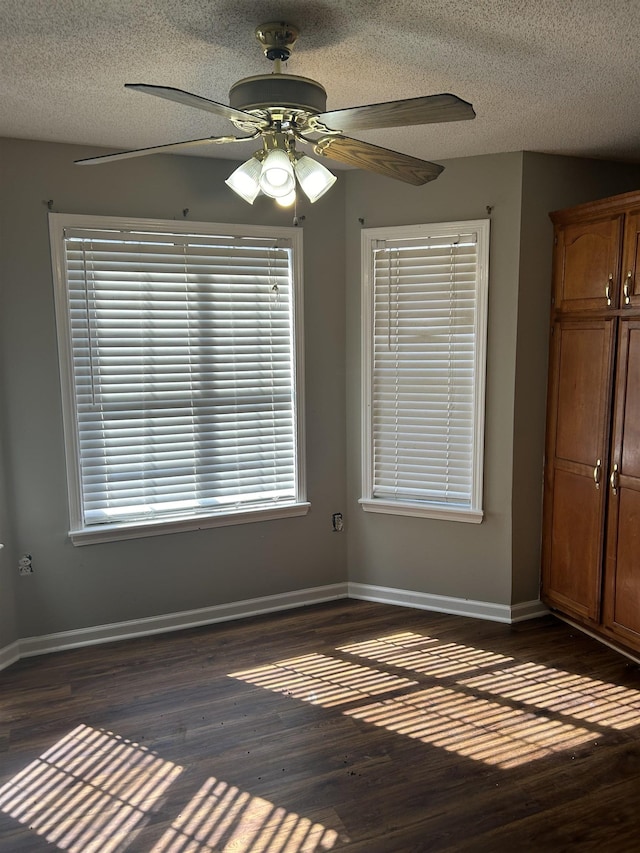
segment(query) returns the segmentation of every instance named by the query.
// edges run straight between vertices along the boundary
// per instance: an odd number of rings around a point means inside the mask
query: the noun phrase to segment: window
[[[482,521],[482,483],[489,232],[488,220],[362,230],[363,306],[363,508],[368,511],[476,522]]]
[[[71,538],[77,544],[306,513],[304,496],[301,365],[301,233],[299,229],[219,225],[50,214],[70,506]]]

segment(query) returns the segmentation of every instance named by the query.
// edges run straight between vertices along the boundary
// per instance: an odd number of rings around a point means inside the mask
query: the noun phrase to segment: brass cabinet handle
[[[611,306],[611,291],[613,280],[613,274],[609,274],[608,283],[605,288],[605,293],[607,304],[607,306]]]
[[[593,470],[593,477],[596,489],[600,489],[601,465],[601,461],[602,460],[598,459],[595,466]]]
[[[613,495],[617,495],[619,486],[619,473],[618,464],[616,463],[613,467],[610,477],[610,483]]]
[[[629,305],[631,301],[631,290],[632,272],[630,269],[627,274],[625,283],[623,287],[624,304]]]

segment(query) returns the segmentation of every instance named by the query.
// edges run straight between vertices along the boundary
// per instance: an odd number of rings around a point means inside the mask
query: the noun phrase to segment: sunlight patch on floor
[[[209,778],[154,847],[150,853],[319,853],[333,848],[338,840],[338,832],[277,806],[267,800],[250,794],[215,778]]]
[[[284,695],[328,708],[417,684],[414,681],[349,662],[319,654],[310,654],[301,657],[289,659],[243,671],[228,674],[229,676]]]
[[[473,696],[467,695],[438,685],[422,691],[396,698],[391,698],[344,711],[345,715],[386,729],[474,760],[507,769],[559,752],[567,750],[593,739],[594,733],[586,729]]]
[[[379,663],[379,669],[319,654],[311,654],[231,674],[235,678],[292,698],[329,708],[349,703],[353,706],[342,711],[346,716],[466,757],[506,769],[568,750],[602,737],[608,729],[626,729],[640,722],[640,692],[531,662],[517,663],[511,657],[410,632],[404,632],[336,648],[338,653],[361,656]],[[420,680],[410,680],[386,671],[385,666],[413,671]],[[374,702],[367,700],[385,693],[395,694]],[[451,679],[447,687],[436,680],[445,678]]]
[[[112,733],[79,725],[0,788],[0,809],[61,849],[78,853],[108,853],[123,849],[145,822],[147,817],[183,769],[179,766],[163,760],[146,748]]]
[[[378,662],[438,678],[446,678],[475,670],[479,668],[492,667],[510,662],[512,658],[482,649],[478,649],[409,632],[404,632],[376,639],[339,647],[338,651],[369,659]]]
[[[640,691],[533,663],[524,663],[503,670],[499,670],[462,680],[458,683],[470,688],[515,702],[520,702],[558,714],[591,723],[601,727],[623,730],[637,725],[640,721]]]

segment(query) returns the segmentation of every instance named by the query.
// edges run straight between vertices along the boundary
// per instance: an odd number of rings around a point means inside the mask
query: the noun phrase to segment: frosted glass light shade
[[[264,194],[276,199],[289,195],[295,188],[295,177],[292,165],[287,154],[282,149],[272,149],[263,162],[259,180],[260,188]]]
[[[291,192],[286,195],[281,197],[277,197],[275,200],[278,205],[282,207],[289,207],[295,203],[296,199],[296,192],[294,188]]]
[[[234,171],[225,182],[229,187],[246,201],[252,204],[260,191],[260,186],[259,181],[262,165],[260,161],[254,157],[252,157]]]
[[[306,155],[302,155],[295,163],[295,173],[302,189],[312,203],[314,202],[327,192],[337,179],[332,173],[321,164]]]

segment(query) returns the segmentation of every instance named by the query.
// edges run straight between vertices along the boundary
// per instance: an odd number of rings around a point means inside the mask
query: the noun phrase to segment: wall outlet
[[[344,528],[343,514],[339,512],[332,514],[332,527],[334,532],[342,532]]]
[[[21,557],[18,562],[19,575],[23,576],[28,575],[33,573],[32,558],[30,554],[26,554]]]

